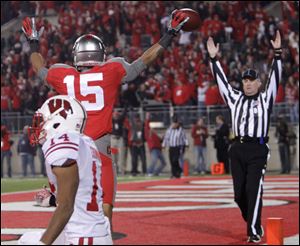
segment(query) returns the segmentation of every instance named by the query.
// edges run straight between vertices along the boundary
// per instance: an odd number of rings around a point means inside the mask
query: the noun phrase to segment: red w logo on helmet
[[[59,109],[63,108],[65,110],[62,110],[58,113],[65,119],[66,119],[68,114],[73,114],[73,109],[71,107],[70,103],[68,101],[60,99],[52,99],[54,100],[50,100],[48,104],[49,105],[49,109],[51,113],[51,114],[58,110]]]

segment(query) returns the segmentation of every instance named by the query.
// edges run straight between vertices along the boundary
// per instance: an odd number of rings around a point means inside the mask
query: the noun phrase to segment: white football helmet
[[[77,38],[73,47],[74,65],[77,69],[78,66],[88,67],[97,65],[101,65],[105,59],[105,47],[102,40],[98,37],[92,34],[86,34]]]
[[[63,95],[59,95],[50,98],[44,102],[41,108],[37,110],[33,118],[33,126],[28,129],[29,138],[32,145],[40,143],[40,144],[44,144],[45,140],[51,138],[55,134],[59,132],[75,132],[82,133],[85,127],[87,116],[86,112],[84,108],[79,101],[74,98],[67,96]]]

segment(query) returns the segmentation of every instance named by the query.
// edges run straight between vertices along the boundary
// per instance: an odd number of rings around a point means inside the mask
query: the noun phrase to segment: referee
[[[171,166],[172,175],[171,178],[180,178],[181,176],[182,170],[180,166],[179,161],[180,157],[184,154],[185,147],[188,147],[188,141],[185,133],[179,122],[177,117],[175,116],[174,115],[172,125],[168,128],[163,140],[162,146],[163,148],[167,146],[169,147],[169,158]]]
[[[215,45],[211,36],[207,42],[207,47],[210,58],[210,66],[213,74],[218,84],[219,90],[224,100],[231,110],[232,129],[235,136],[235,140],[230,149],[229,154],[231,163],[234,191],[234,198],[241,211],[243,219],[247,222],[247,228],[248,242],[256,243],[260,242],[264,233],[261,224],[262,196],[263,192],[263,182],[269,151],[267,144],[271,110],[275,100],[282,71],[281,58],[281,39],[279,31],[277,31],[275,41],[271,40],[275,55],[265,90],[261,92],[261,83],[258,77],[258,73],[252,69],[248,69],[242,73],[242,82],[243,88],[242,92],[234,89],[228,82],[220,64],[216,57],[219,50],[219,44]]]

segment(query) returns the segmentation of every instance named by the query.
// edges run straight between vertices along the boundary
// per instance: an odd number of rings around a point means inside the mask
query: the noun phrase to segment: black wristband
[[[169,32],[165,33],[159,41],[158,43],[164,48],[166,49],[171,43],[174,36],[175,36],[171,31],[167,31]]]
[[[274,49],[274,51],[275,55],[274,53],[275,57],[276,58],[280,58],[282,53],[282,48],[278,48]]]
[[[274,50],[275,54],[279,54],[279,56],[282,52],[282,48],[277,48],[275,49]]]
[[[212,62],[216,62],[217,60],[217,56],[213,57],[214,58],[210,57],[210,61]]]
[[[56,207],[56,199],[55,195],[51,194],[50,200],[49,201],[49,205],[52,206]]]
[[[40,51],[39,50],[39,41],[37,40],[31,40],[29,41],[30,47],[30,49],[31,53],[36,52]]]

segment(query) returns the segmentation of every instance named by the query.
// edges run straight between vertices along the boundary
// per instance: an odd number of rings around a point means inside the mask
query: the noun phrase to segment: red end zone
[[[129,244],[179,244],[184,245],[191,244],[206,245],[211,244],[220,245],[231,244],[236,245],[245,244],[246,236],[246,224],[242,219],[239,210],[233,201],[232,184],[230,176],[220,177],[196,177],[173,180],[148,181],[118,184],[118,190],[113,219],[114,237],[114,244],[122,245]],[[268,217],[282,217],[284,222],[284,237],[289,237],[299,233],[299,178],[295,176],[267,176],[264,185],[264,207],[262,213],[262,223],[264,227]],[[16,239],[7,229],[38,228],[46,227],[53,212],[23,211],[17,210],[35,209],[33,205],[15,204],[14,209],[9,205],[13,202],[32,201],[33,193],[28,192],[23,194],[9,194],[1,195],[1,235],[1,241]],[[264,238],[262,244],[266,243]]]

